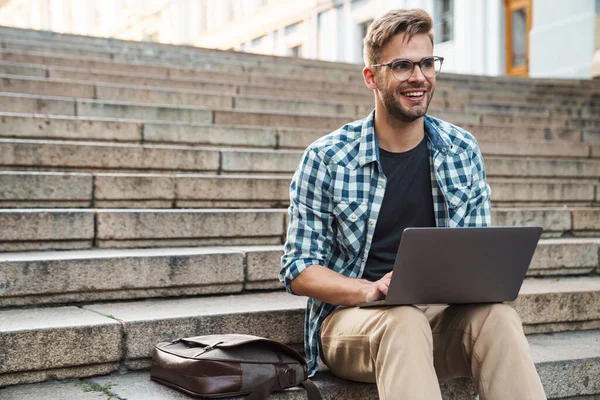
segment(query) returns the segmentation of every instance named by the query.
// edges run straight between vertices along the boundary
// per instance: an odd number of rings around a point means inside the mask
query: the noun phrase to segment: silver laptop
[[[408,228],[404,230],[397,254],[387,296],[384,300],[360,304],[359,307],[399,305],[434,304],[494,303],[514,300],[517,297],[543,230],[541,227],[487,227],[485,228]]]

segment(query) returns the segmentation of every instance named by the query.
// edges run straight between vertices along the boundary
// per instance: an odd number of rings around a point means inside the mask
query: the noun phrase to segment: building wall
[[[592,61],[594,53],[595,21],[595,0],[572,0],[568,1],[558,0],[536,0],[533,5],[533,17],[532,30],[530,34],[530,77],[553,77],[590,78]]]
[[[0,9],[0,24],[89,35],[104,36],[133,40],[150,40],[167,43],[192,44],[203,47],[238,50],[258,53],[309,58],[362,64],[362,40],[367,24],[393,8],[422,7],[438,21],[437,0],[166,0],[9,0]],[[586,78],[600,73],[600,23],[599,16],[600,0],[533,0],[533,28],[530,34],[530,75],[537,77],[563,77]],[[451,40],[435,45],[435,54],[445,57],[443,70],[447,72],[487,75],[502,75],[506,73],[505,60],[505,19],[504,0],[454,0],[453,36]],[[597,54],[593,65],[594,49]]]

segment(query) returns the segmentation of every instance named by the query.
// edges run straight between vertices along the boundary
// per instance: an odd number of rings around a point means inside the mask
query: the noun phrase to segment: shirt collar
[[[360,167],[363,167],[372,162],[376,162],[379,164],[380,157],[378,143],[374,128],[374,123],[375,109],[363,120],[358,154]],[[424,117],[425,133],[433,147],[434,150],[444,154],[457,152],[458,147],[451,144],[448,135],[444,130],[443,122],[427,115]]]

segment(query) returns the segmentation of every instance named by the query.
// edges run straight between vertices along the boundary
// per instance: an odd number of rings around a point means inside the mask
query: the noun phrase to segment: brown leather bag
[[[313,382],[307,379],[307,365],[305,360],[298,352],[287,346],[276,341],[254,336],[229,334],[231,335],[213,335],[182,338],[169,342],[161,342],[154,347],[150,375],[152,380],[169,386],[196,397],[213,398],[223,398],[249,394],[248,400],[264,400],[273,392],[301,384],[307,391],[309,400],[322,400],[320,392]]]

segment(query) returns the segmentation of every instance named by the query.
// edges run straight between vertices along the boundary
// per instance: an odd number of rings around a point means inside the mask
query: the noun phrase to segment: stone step
[[[134,41],[102,37],[87,36],[65,33],[9,27],[0,27],[2,36],[8,39],[15,39],[49,43],[53,44],[82,45],[94,48],[98,47],[126,51],[132,50],[145,52],[145,54],[165,53],[192,54],[201,55],[205,57],[218,57],[224,60],[234,61],[241,58],[255,62],[266,61],[297,65],[322,66],[339,69],[352,69],[354,64],[339,62],[320,61],[311,59],[295,58],[239,52],[229,50],[225,51],[211,48],[203,48],[188,45],[184,46],[180,45],[145,41]]]
[[[352,90],[364,94],[369,92],[365,87],[360,73],[350,76],[350,80],[355,83],[343,83],[320,80],[299,79],[295,77],[266,75],[259,73],[220,72],[213,70],[201,69],[201,65],[196,64],[198,69],[183,68],[178,65],[123,63],[102,59],[70,56],[63,56],[47,53],[13,50],[0,50],[0,60],[11,62],[24,63],[73,68],[111,70],[139,74],[149,74],[172,78],[199,78],[208,80],[225,81],[236,83],[276,86],[282,89],[305,90],[323,90],[337,92],[345,92]],[[510,89],[504,77],[487,77],[485,82],[478,81],[473,89],[474,93],[496,92],[499,87],[507,94],[517,91],[522,91],[530,87],[535,89],[541,87],[537,84],[512,78],[508,78],[512,85]],[[471,86],[470,81],[477,78],[448,74],[443,74],[438,81],[438,92],[444,88],[453,92],[457,90],[468,90]],[[560,95],[569,96],[576,100],[580,100],[586,91],[595,92],[589,88],[590,84],[585,81],[587,86],[581,86],[579,81],[568,81],[568,85],[577,87],[577,96],[573,98],[573,90],[567,87]],[[556,98],[558,93],[554,91],[549,97]],[[535,100],[539,101],[538,95]]]
[[[268,127],[257,127],[207,124],[186,124],[178,122],[142,122],[105,118],[56,116],[36,114],[10,113],[0,113],[0,137],[81,140],[178,144],[238,146],[245,147],[282,148],[304,149],[315,140],[329,133],[326,129],[311,129]],[[530,126],[464,124],[460,126],[474,134],[478,140],[488,142],[560,142],[563,149],[579,152],[582,146],[570,144],[564,142],[582,142],[582,129],[556,128],[541,128]],[[592,131],[588,131],[585,141],[591,143],[600,141],[600,134],[594,136]],[[515,146],[515,151],[519,151],[519,147]]]
[[[289,186],[292,175],[258,175],[174,174],[72,173],[0,171],[0,208],[60,208],[69,207],[88,208],[257,208],[286,207],[289,203]],[[492,205],[497,206],[568,205],[591,206],[600,203],[599,181],[586,179],[548,179],[498,178],[488,175],[492,191]],[[219,155],[223,161],[232,156],[232,152],[224,151]],[[244,156],[237,158],[234,152],[232,159],[240,161]]]
[[[232,108],[248,110],[264,110],[285,111],[297,113],[315,113],[327,115],[347,115],[357,117],[357,104],[350,102],[347,95],[344,102],[334,99],[332,101],[314,100],[284,99],[272,97],[249,96],[237,94],[228,94],[195,90],[149,87],[130,85],[101,83],[91,83],[66,79],[52,79],[28,77],[11,75],[0,75],[0,92],[29,94],[33,95],[73,97],[80,99],[95,99],[101,101],[110,101],[155,104],[177,106],[189,106],[219,108]],[[360,102],[369,104],[369,108],[374,108],[373,99]]]
[[[156,75],[139,72],[133,73],[103,69],[86,69],[35,64],[0,61],[0,73],[14,75],[43,78],[76,80],[91,83],[108,83],[126,85],[161,87],[177,89],[199,90],[229,94],[235,94],[298,99],[315,99],[322,100],[327,98],[338,99],[347,98],[350,94],[353,100],[361,99],[367,101],[373,101],[373,94],[365,87],[340,87],[334,90],[317,87],[312,90],[299,90],[281,85],[277,82],[265,82],[261,84],[249,83],[250,79],[235,76],[229,80],[226,74],[222,80],[195,78],[186,79],[171,77],[164,75]]]
[[[348,64],[334,64],[324,63],[299,66],[297,61],[277,58],[277,62],[271,62],[264,60],[258,63],[242,53],[233,64],[229,58],[223,61],[222,53],[214,56],[207,55],[206,50],[200,58],[195,52],[187,53],[179,48],[177,52],[152,51],[136,49],[137,48],[118,49],[111,47],[88,46],[83,44],[66,44],[59,41],[47,41],[40,43],[36,40],[31,40],[19,38],[5,38],[3,45],[4,49],[31,50],[49,52],[57,54],[95,57],[101,59],[154,62],[158,59],[173,63],[204,63],[218,69],[224,69],[231,68],[235,64],[241,64],[246,71],[259,71],[269,73],[294,73],[299,76],[303,73],[309,76],[317,71],[322,71],[322,75],[329,79],[346,82],[348,81],[362,83],[362,77],[355,71],[361,67]],[[573,94],[564,81],[559,85],[551,81],[541,81],[532,86],[539,91],[549,90],[555,93],[563,88],[566,94]],[[491,84],[509,89],[524,89],[523,81],[500,80]],[[489,81],[464,78],[454,74],[453,78],[462,82],[461,87],[468,87],[473,84],[480,86],[490,85]],[[579,88],[578,95],[595,87],[575,85]],[[346,68],[347,73],[343,73],[340,69],[340,65]],[[331,65],[335,68],[325,68]],[[228,53],[229,56],[237,53]]]
[[[71,251],[5,253],[0,256],[0,307],[69,303],[145,298],[234,293],[246,291],[284,288],[277,278],[283,251],[282,245],[267,246],[209,246],[201,248],[168,248],[119,250],[102,249]],[[541,239],[528,271],[528,276],[574,276],[600,272],[598,256],[600,248],[600,239]]]
[[[37,95],[21,94],[2,92],[0,96],[0,106],[4,113],[48,114],[52,115],[120,119],[130,119],[138,121],[165,121],[179,123],[211,123],[227,125],[256,126],[266,127],[273,126],[288,128],[309,128],[323,130],[333,130],[357,118],[355,115],[346,116],[309,113],[294,113],[283,111],[238,110],[185,106],[97,100]]]
[[[189,46],[185,47],[161,43],[129,41],[106,38],[83,36],[43,31],[27,30],[4,27],[0,27],[3,31],[2,36],[9,40],[26,40],[36,43],[43,42],[58,46],[64,45],[85,46],[92,49],[103,48],[110,50],[118,50],[122,52],[142,52],[146,54],[159,54],[176,52],[178,54],[200,54],[205,58],[214,58],[231,61],[238,61],[242,60],[260,65],[260,61],[275,62],[281,64],[317,66],[324,68],[331,68],[354,71],[357,65],[337,62],[326,62],[308,59],[283,57],[201,48]],[[473,76],[445,73],[444,78],[458,82],[482,85],[492,82],[498,86],[505,87],[509,86],[521,89],[526,86],[557,89],[576,87],[584,90],[595,89],[600,89],[600,85],[589,80],[559,79],[535,79],[515,77],[501,77]],[[580,95],[580,91],[575,95]]]
[[[298,100],[303,99],[339,101],[346,101],[350,98],[354,101],[360,100],[372,104],[374,95],[365,87],[359,93],[358,88],[350,87],[338,91],[326,90],[298,90],[287,87],[274,86],[273,83],[266,85],[258,85],[228,80],[218,81],[211,79],[177,79],[159,75],[138,74],[106,70],[95,70],[64,67],[51,67],[40,64],[31,64],[7,62],[0,61],[0,73],[5,74],[44,78],[53,78],[84,81],[91,83],[109,83],[123,85],[148,86],[175,89],[197,90],[230,94],[285,98]],[[537,96],[525,97],[508,93],[484,92],[471,93],[462,91],[457,91],[448,86],[445,90],[437,89],[433,102],[434,106],[442,108],[456,107],[462,109],[464,105],[475,103],[488,103],[494,101],[498,101],[513,105],[517,104],[528,105],[534,102],[547,106],[551,106],[556,110],[582,116],[581,109],[586,108],[595,110],[596,104],[588,100],[568,98],[568,108],[565,107],[565,100],[556,96],[541,99]],[[442,87],[447,83],[441,76],[440,80]]]
[[[292,91],[288,91],[285,98],[275,96],[268,87],[263,91],[266,96],[251,96],[238,93],[216,92],[165,87],[148,87],[130,84],[99,83],[67,79],[45,78],[0,74],[0,91],[8,93],[18,93],[47,96],[61,96],[94,99],[102,101],[112,101],[189,106],[283,111],[298,113],[313,113],[337,115],[361,116],[368,113],[373,107],[373,95],[357,97],[353,95],[343,94],[334,97],[331,93],[323,94],[315,91],[310,98],[302,100],[294,97]],[[449,100],[436,96],[432,104],[432,110],[451,108],[469,113],[502,113],[519,116],[556,116],[564,114],[571,116],[590,118],[600,117],[596,104],[585,106],[581,105],[576,107],[577,111],[562,104],[557,107],[546,105],[534,106],[523,104],[476,103],[472,104],[460,102],[453,98]]]
[[[534,106],[530,104],[516,104],[513,102],[502,103],[494,101],[495,102],[475,102],[465,105],[464,111],[468,113],[477,113],[481,114],[490,113],[502,113],[521,116],[559,116],[566,115],[570,117],[597,118],[596,119],[600,117],[600,102],[592,103],[586,105],[578,104],[569,104],[571,103],[556,105],[546,105],[542,104]]]
[[[93,142],[58,140],[10,139],[0,139],[0,168],[7,170],[28,170],[88,172],[189,172],[280,174],[293,173],[297,167],[303,151],[288,149],[260,149],[178,145]],[[560,177],[593,178],[600,176],[598,159],[600,144],[588,145],[584,144],[536,142],[494,142],[480,141],[488,173],[492,176]],[[531,169],[527,169],[531,164],[535,165]]]
[[[17,210],[0,209],[0,221],[3,227],[0,233],[0,251],[12,251],[58,249],[82,249],[94,247],[107,248],[170,247],[229,244],[233,245],[270,245],[283,243],[285,232],[286,211],[282,209],[226,210],[221,209],[163,210],[152,209],[140,210],[106,209],[102,210],[92,209],[39,209]]]
[[[600,332],[595,330],[587,331],[531,335],[527,336],[535,363],[548,399],[581,400],[593,400],[600,391],[600,378],[598,374]],[[59,398],[67,400],[87,400],[98,399],[102,395],[117,399],[142,400],[152,399],[171,400],[181,400],[188,398],[179,392],[150,380],[148,371],[130,371],[126,373],[116,373],[105,376],[58,382],[50,382],[22,385],[0,389],[0,394],[4,400],[53,400]],[[375,384],[353,382],[335,377],[324,368],[312,379],[320,390],[324,400],[351,399],[379,399]],[[476,400],[476,389],[471,379],[464,377],[440,382],[443,400]],[[293,388],[285,391],[272,394],[268,399],[283,400],[302,400],[307,398],[304,389]]]
[[[242,56],[234,62],[217,57],[207,57],[206,55],[190,53],[186,54],[180,51],[165,53],[165,52],[150,54],[146,52],[133,50],[125,51],[81,45],[75,45],[15,39],[2,38],[2,48],[6,50],[17,50],[32,51],[64,56],[84,57],[121,62],[161,63],[169,65],[202,66],[207,69],[213,69],[222,71],[235,72],[241,69],[245,72],[258,72],[262,74],[290,75],[302,78],[311,78],[317,75],[322,79],[337,82],[349,82],[351,75],[361,76],[362,67],[357,65],[348,69],[330,68],[325,67],[321,64],[309,65],[296,65],[285,62],[281,63],[264,61],[254,62]]]
[[[57,376],[61,379],[94,375],[115,371],[121,366],[131,369],[147,368],[153,345],[161,341],[193,335],[231,332],[264,336],[289,344],[302,344],[303,336],[305,298],[293,296],[281,291],[252,294],[240,294],[225,296],[210,296],[165,300],[148,300],[125,302],[90,304],[82,307],[68,306],[41,308],[0,310],[0,343],[7,351],[1,356],[3,368],[0,374],[0,386],[5,386],[47,380],[49,376]],[[600,328],[600,276],[553,279],[525,279],[519,298],[512,304],[521,316],[526,333],[545,333]]]
[[[275,209],[61,209],[0,209],[0,251],[18,251],[56,249],[85,249],[93,247],[105,248],[178,247],[209,245],[272,245],[284,243],[287,227],[287,209]],[[495,226],[540,226],[544,228],[543,238],[554,238],[566,236],[596,237],[600,232],[600,207],[538,207],[508,208],[494,207],[492,211],[492,219]]]
[[[123,118],[150,121],[164,121],[194,123],[210,123],[230,125],[257,126],[271,126],[291,128],[306,128],[324,130],[334,130],[357,118],[357,114],[345,116],[335,113],[329,115],[280,111],[240,110],[170,105],[69,98],[65,97],[9,93],[0,93],[0,106],[3,112],[88,117],[115,118]],[[447,110],[432,110],[432,115],[456,124],[515,125],[562,129],[566,128],[593,129],[600,127],[600,119],[572,119],[560,117],[538,117],[501,114],[485,114],[481,115]],[[270,107],[270,101],[265,100],[264,107]],[[295,102],[287,102],[285,107],[292,106]],[[360,112],[360,117],[368,114]],[[304,102],[308,105],[314,102]]]
[[[213,79],[217,81],[225,81],[239,83],[251,83],[261,85],[274,85],[282,88],[322,90],[347,91],[354,87],[356,92],[365,93],[365,86],[358,84],[351,85],[337,81],[317,80],[305,78],[301,79],[287,75],[264,74],[259,70],[255,72],[240,72],[239,67],[232,71],[216,70],[212,68],[205,68],[201,62],[192,67],[182,67],[180,63],[176,65],[168,64],[148,63],[113,61],[101,58],[81,57],[34,51],[10,50],[0,49],[0,61],[47,65],[49,68],[54,66],[97,70],[96,69],[157,75],[171,78],[184,79]]]

